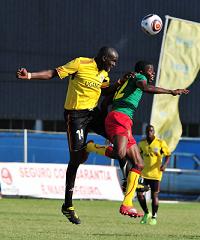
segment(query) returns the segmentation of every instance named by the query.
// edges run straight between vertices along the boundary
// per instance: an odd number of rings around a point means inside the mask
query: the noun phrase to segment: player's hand
[[[135,73],[133,72],[129,72],[127,73],[120,79],[118,81],[119,84],[122,85],[130,78],[135,78]]]
[[[127,79],[131,78],[135,78],[135,74],[136,76],[135,72],[129,72],[127,73],[122,77],[127,80]]]
[[[167,166],[168,165],[165,164],[161,165],[160,170],[160,171],[164,172]]]
[[[16,77],[20,79],[28,79],[28,72],[25,68],[22,68],[18,69],[16,73]]]
[[[175,89],[177,90],[172,90],[171,93],[173,96],[185,94],[186,96],[189,92],[189,90],[187,89]]]

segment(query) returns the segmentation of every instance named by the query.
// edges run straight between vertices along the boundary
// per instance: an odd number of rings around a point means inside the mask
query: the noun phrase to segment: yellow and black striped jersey
[[[61,79],[66,78],[64,77],[70,76],[68,88],[65,103],[64,108],[68,110],[73,110],[90,109],[96,107],[101,93],[101,88],[108,87],[110,80],[108,76],[108,72],[104,70],[99,71],[96,63],[94,59],[92,58],[79,57],[69,62],[62,66],[56,68],[58,74]]]

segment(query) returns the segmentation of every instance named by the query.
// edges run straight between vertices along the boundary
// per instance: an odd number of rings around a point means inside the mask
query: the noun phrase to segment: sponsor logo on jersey
[[[97,89],[101,88],[101,84],[87,81],[85,81],[85,86],[92,88],[99,88]]]

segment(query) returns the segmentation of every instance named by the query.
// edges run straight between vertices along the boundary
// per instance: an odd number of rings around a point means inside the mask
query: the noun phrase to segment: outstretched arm
[[[177,89],[173,90],[161,88],[160,87],[156,87],[152,85],[148,84],[144,81],[139,81],[136,83],[139,88],[143,91],[151,94],[170,94],[174,96],[184,94],[188,94],[189,92],[189,90],[185,89]]]
[[[19,68],[21,69],[18,69],[16,73],[16,77],[20,79],[38,79],[47,80],[51,79],[56,76],[58,76],[58,74],[56,70],[55,69],[51,70],[45,70],[37,72],[28,72],[27,69],[23,68]]]

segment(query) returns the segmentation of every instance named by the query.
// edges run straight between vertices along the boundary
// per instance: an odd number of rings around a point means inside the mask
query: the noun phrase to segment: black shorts
[[[66,129],[68,138],[68,142],[70,151],[78,151],[84,148],[87,140],[88,131],[89,132],[91,131],[106,138],[104,123],[105,118],[98,108],[94,108],[93,110],[65,110],[64,112],[64,116],[66,124]]]
[[[151,188],[151,192],[160,192],[160,181],[159,180],[155,180],[144,178],[143,184],[144,184],[150,187]]]

